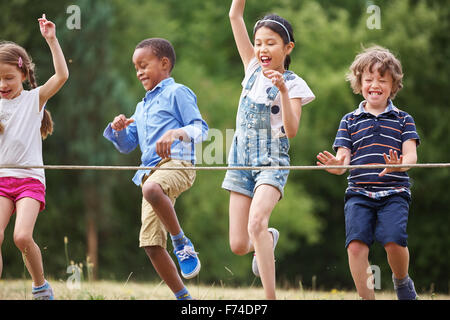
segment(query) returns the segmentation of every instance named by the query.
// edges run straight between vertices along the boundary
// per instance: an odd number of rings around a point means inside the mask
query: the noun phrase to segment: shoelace
[[[187,259],[192,256],[193,257],[199,253],[195,251],[192,246],[187,246],[186,244],[183,249],[176,252],[176,255],[179,257],[180,261],[185,261],[183,260]]]

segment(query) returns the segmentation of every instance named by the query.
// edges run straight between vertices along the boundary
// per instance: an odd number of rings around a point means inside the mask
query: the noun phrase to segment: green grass
[[[55,298],[59,300],[174,300],[173,294],[164,283],[148,283],[126,282],[122,283],[109,281],[81,282],[81,289],[69,289],[65,281],[59,280],[49,280],[53,288],[55,294]],[[249,287],[227,287],[222,284],[200,285],[187,283],[187,286],[192,296],[198,300],[260,300],[264,299],[264,293],[262,287],[257,286]],[[277,288],[277,298],[280,300],[358,300],[357,292],[345,292],[334,289],[330,291],[313,291],[300,288],[294,289],[287,289]],[[0,300],[31,300],[31,280],[0,280]],[[450,300],[450,295],[446,295],[427,293],[419,293],[421,300]],[[380,300],[396,300],[395,292],[390,291],[382,291],[376,290],[376,298]]]

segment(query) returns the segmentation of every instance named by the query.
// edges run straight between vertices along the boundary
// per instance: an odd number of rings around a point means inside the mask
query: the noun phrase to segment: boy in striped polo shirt
[[[336,156],[326,151],[317,154],[318,165],[413,164],[417,162],[416,148],[420,142],[413,118],[407,113],[394,106],[392,100],[401,88],[403,75],[401,64],[389,50],[376,46],[367,49],[357,55],[347,75],[354,93],[361,94],[365,100],[361,102],[356,110],[347,114],[342,119],[333,146]],[[368,279],[371,274],[368,260],[369,248],[375,239],[383,245],[387,253],[387,259],[393,273],[394,288],[399,300],[412,300],[417,298],[413,281],[408,277],[409,255],[406,228],[411,197],[409,177],[406,172],[409,168],[387,168],[383,169],[354,169],[349,172],[348,187],[345,194],[345,210],[346,245],[351,273],[359,295],[364,299],[375,299],[373,286],[368,284]],[[328,172],[339,175],[344,173],[346,169],[327,169]]]

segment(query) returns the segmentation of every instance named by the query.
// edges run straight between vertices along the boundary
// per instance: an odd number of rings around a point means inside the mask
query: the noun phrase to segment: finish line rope
[[[48,165],[34,166],[4,165],[0,165],[0,169],[29,169],[33,168],[37,169],[56,170],[111,170],[115,171],[134,170],[195,170],[199,171],[222,170],[315,170],[338,169],[365,169],[388,168],[446,168],[450,167],[450,163],[425,163],[423,164],[404,164],[386,165],[388,164],[380,165],[364,165],[320,166],[261,166],[257,167],[247,166],[237,166],[232,167],[224,166],[203,166],[181,167],[157,167],[123,166],[93,166],[71,165]]]

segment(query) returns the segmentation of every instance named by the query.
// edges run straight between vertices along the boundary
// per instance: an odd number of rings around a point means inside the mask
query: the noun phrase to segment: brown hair
[[[346,80],[350,81],[351,87],[356,95],[361,93],[362,84],[361,80],[363,72],[367,69],[371,72],[373,72],[373,68],[376,64],[380,64],[378,71],[382,77],[388,70],[393,80],[390,98],[394,99],[399,90],[403,87],[402,81],[403,77],[402,67],[400,61],[387,49],[380,46],[373,46],[362,51],[364,52],[359,53],[356,57],[349,69],[350,69],[346,76]]]
[[[10,64],[16,66],[25,76],[28,81],[31,88],[36,88],[37,84],[35,74],[35,66],[31,58],[28,54],[24,48],[12,42],[5,41],[0,43],[0,63]],[[49,111],[45,109],[40,129],[42,138],[46,139],[48,135],[51,135],[53,131],[53,123],[51,115]],[[4,129],[0,122],[0,133],[3,133]],[[19,57],[22,61],[22,66],[19,68]]]

